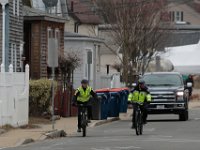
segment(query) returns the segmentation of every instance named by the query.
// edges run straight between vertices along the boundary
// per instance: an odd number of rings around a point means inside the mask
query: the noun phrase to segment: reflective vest
[[[80,87],[76,90],[80,93],[78,97],[77,96],[77,101],[82,102],[88,102],[90,100],[92,88],[88,86],[86,90],[85,90],[81,87]]]
[[[140,91],[134,91],[134,92],[129,94],[128,99],[128,101],[133,102],[135,102],[144,103],[146,99],[147,102],[151,102],[151,95],[149,94],[146,93],[148,92],[142,92],[144,91],[138,92]]]

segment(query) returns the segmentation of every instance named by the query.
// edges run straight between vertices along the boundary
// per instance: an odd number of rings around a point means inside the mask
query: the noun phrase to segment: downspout
[[[6,33],[5,28],[5,22],[6,24],[5,15],[6,15],[5,11],[5,7],[8,2],[8,0],[3,0],[5,1],[1,2],[2,8],[2,65],[4,66],[2,72],[5,72],[5,33],[6,35],[5,31]]]

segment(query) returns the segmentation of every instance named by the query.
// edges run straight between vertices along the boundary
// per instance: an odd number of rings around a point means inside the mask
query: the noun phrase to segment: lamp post
[[[5,31],[6,33],[5,28],[5,22],[6,24],[5,15],[6,17],[5,8],[7,3],[8,5],[8,0],[1,0],[1,2],[0,2],[2,6],[2,65],[3,67],[4,65],[3,70],[0,71],[5,72],[5,33],[6,35]]]

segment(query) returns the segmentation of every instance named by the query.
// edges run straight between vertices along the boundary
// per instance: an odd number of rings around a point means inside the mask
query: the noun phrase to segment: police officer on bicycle
[[[146,124],[147,122],[147,115],[148,117],[147,109],[148,102],[149,104],[151,101],[151,96],[149,92],[147,87],[145,85],[145,81],[143,80],[139,80],[136,87],[131,91],[130,92],[129,97],[128,95],[128,99],[129,103],[139,102],[140,104],[141,111],[143,112],[143,123]],[[134,109],[135,111],[134,106],[133,104],[133,106],[133,115],[132,122],[135,122],[134,121],[135,116]],[[132,124],[132,128],[135,128],[134,123]]]
[[[92,109],[90,105],[88,104],[92,97],[95,99],[97,98],[97,96],[95,92],[93,90],[89,85],[89,84],[88,80],[84,79],[81,82],[81,86],[76,90],[73,98],[73,105],[79,104],[83,104],[87,106],[88,112],[88,120],[91,120],[92,118]],[[79,105],[78,110],[78,128],[77,132],[81,132],[81,109]]]

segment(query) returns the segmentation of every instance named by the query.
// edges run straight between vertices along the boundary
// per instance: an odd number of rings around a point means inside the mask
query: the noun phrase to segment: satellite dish
[[[42,0],[46,7],[53,7],[57,6],[58,0]]]

